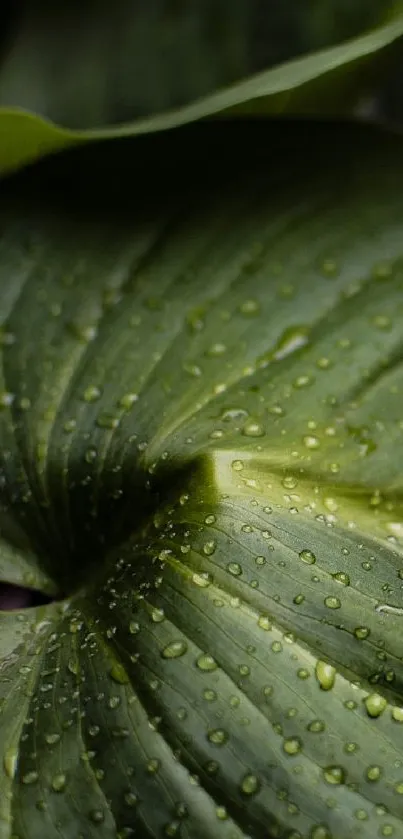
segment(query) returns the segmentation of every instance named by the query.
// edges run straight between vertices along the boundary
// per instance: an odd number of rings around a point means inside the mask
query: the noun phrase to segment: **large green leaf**
[[[0,173],[12,170],[52,152],[93,140],[156,132],[209,117],[250,113],[269,115],[283,113],[352,115],[368,92],[379,89],[393,59],[400,56],[400,39],[403,34],[403,15],[399,3],[389,21],[368,32],[338,45],[321,49],[272,67],[228,86],[228,76],[210,78],[212,63],[210,52],[204,53],[204,75],[209,77],[208,95],[203,97],[204,87],[190,85],[181,107],[177,107],[177,98],[164,99],[161,78],[166,78],[173,62],[161,62],[156,88],[158,101],[147,116],[147,108],[141,106],[148,88],[137,90],[135,73],[128,71],[124,62],[119,75],[111,72],[102,47],[109,44],[111,26],[109,5],[102,18],[101,33],[89,26],[88,47],[83,33],[76,34],[74,48],[71,43],[71,32],[77,32],[73,24],[62,26],[57,12],[54,32],[47,18],[39,25],[28,27],[28,36],[23,37],[16,57],[11,56],[11,69],[6,62],[0,78]],[[62,62],[60,81],[54,69],[65,47],[65,33],[70,33],[68,57],[75,62],[65,78],[66,64]],[[145,32],[138,27],[143,52],[150,37],[150,20]],[[185,64],[178,59],[178,78],[188,80]],[[236,5],[239,22],[247,14],[242,3]],[[112,87],[114,108],[109,104],[104,114],[104,102],[111,94]],[[85,56],[85,68],[83,72],[76,52]],[[317,36],[308,38],[308,44],[323,44]],[[221,48],[212,52],[215,60],[224,53]],[[124,108],[121,103],[129,96],[131,105]],[[138,57],[138,50],[132,49],[128,55]],[[247,73],[239,69],[236,79]],[[143,85],[143,70],[137,73]],[[180,43],[188,44],[188,39],[182,36]],[[195,49],[190,50],[196,64]],[[318,16],[314,9],[313,26]],[[52,119],[69,126],[56,125]],[[139,108],[142,118],[135,119]]]
[[[237,126],[237,158],[228,155],[234,128],[204,125],[139,142],[134,156],[130,142],[57,158],[3,184],[0,213],[1,367],[1,559],[3,580],[56,592],[61,600],[25,612],[1,612],[0,731],[3,767],[0,789],[0,838],[63,839],[125,837],[362,839],[403,835],[403,721],[401,640],[403,556],[402,475],[403,168],[400,141],[341,126],[298,127],[299,145],[295,145],[296,126]],[[121,168],[108,168],[111,154]]]

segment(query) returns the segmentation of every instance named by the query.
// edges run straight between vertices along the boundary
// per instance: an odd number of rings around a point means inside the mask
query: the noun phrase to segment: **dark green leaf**
[[[148,159],[135,163],[130,142],[52,161],[4,184],[1,208],[0,278],[2,327],[1,405],[2,579],[10,582],[11,550],[21,556],[22,577],[31,568],[37,585],[62,599],[35,610],[2,614],[0,737],[3,759],[0,837],[25,839],[137,837],[359,839],[401,835],[403,826],[402,588],[402,463],[403,174],[400,143],[375,133],[338,126],[299,127],[300,145],[295,147],[295,126],[236,127],[242,153],[234,163],[227,153],[234,126],[201,126],[137,144]],[[122,163],[108,175],[109,154]]]

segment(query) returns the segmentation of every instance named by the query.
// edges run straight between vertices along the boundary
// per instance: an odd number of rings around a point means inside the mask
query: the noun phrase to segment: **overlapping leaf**
[[[383,25],[338,45],[325,47],[329,38],[306,34],[296,52],[305,54],[284,63],[280,57],[271,62],[274,66],[248,78],[242,49],[233,51],[230,43],[228,56],[237,66],[232,75],[213,67],[226,50],[202,51],[195,81],[185,95],[175,96],[176,85],[194,77],[184,61],[170,86],[166,78],[171,63],[162,61],[157,82],[143,83],[144,68],[134,73],[131,62],[140,55],[138,49],[115,50],[114,38],[118,43],[134,37],[141,39],[141,55],[149,52],[149,41],[154,30],[148,15],[144,33],[139,21],[124,27],[125,15],[134,13],[131,4],[126,4],[126,10],[118,19],[118,34],[111,35],[110,9],[104,11],[93,28],[86,16],[83,29],[67,17],[63,27],[58,11],[52,25],[46,16],[39,24],[29,18],[26,31],[0,74],[0,174],[18,168],[47,154],[90,141],[156,132],[210,117],[252,113],[266,116],[280,113],[301,114],[351,115],[367,95],[373,96],[380,88],[385,74],[389,76],[391,60],[401,55],[396,47],[403,33],[403,18],[399,4]],[[242,28],[242,20],[250,18],[247,6],[240,3],[237,7],[237,24],[231,19],[231,27]],[[74,46],[68,45],[68,58],[61,60],[66,40],[75,33]],[[303,28],[309,29],[310,14],[302,16]],[[312,21],[314,31],[320,16],[314,9]],[[374,9],[370,17],[363,16],[364,26],[373,22]],[[115,61],[124,61],[118,73],[113,69]],[[195,52],[190,38],[191,59],[196,63]],[[136,78],[141,77],[143,87],[139,91]],[[343,33],[355,31],[349,23]],[[183,36],[179,44],[188,44],[189,39]],[[73,55],[75,63],[66,73]],[[164,84],[171,88],[164,96]],[[219,11],[212,9],[212,20]],[[236,43],[243,41],[233,33]],[[147,98],[155,103],[147,107]],[[229,36],[227,23],[223,30]],[[313,51],[318,44],[324,48]]]
[[[19,839],[135,836],[234,839],[277,837],[332,839],[401,835],[403,821],[401,624],[402,620],[401,385],[403,172],[399,144],[375,134],[338,127],[337,144],[328,143],[335,126],[306,128],[296,155],[294,127],[244,127],[240,134],[244,154],[234,164],[226,154],[231,128],[206,126],[196,134],[189,130],[171,137],[171,160],[182,164],[166,170],[158,136],[148,146],[149,159],[136,166],[130,145],[119,147],[120,169],[107,176],[107,147],[98,149],[99,170],[81,154],[50,163],[4,185],[1,212],[0,296],[2,317],[1,420],[2,531],[10,546],[2,555],[3,578],[8,579],[10,549],[20,552],[37,585],[56,591],[61,601],[31,612],[3,615],[0,736],[4,768],[1,788],[0,837]]]

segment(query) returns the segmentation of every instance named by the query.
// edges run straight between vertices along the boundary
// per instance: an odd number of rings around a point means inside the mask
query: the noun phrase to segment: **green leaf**
[[[47,119],[28,111],[42,111],[42,101],[47,96],[40,84],[31,102],[29,98],[30,87],[24,73],[32,77],[31,66],[25,67],[22,78],[16,86],[15,96],[8,92],[8,70],[0,83],[0,126],[1,133],[0,156],[0,173],[16,169],[47,154],[90,141],[163,131],[181,125],[210,117],[237,115],[249,113],[268,115],[282,113],[301,114],[352,115],[366,93],[380,88],[383,79],[397,53],[397,45],[403,33],[403,16],[399,5],[391,20],[365,34],[335,46],[328,47],[278,65],[229,86],[225,86],[213,93],[203,97],[194,92],[185,97],[187,103],[180,107],[175,107],[175,100],[168,105],[161,102],[155,110],[160,111],[134,120],[120,117],[119,124],[81,130],[63,127],[51,121],[56,108],[45,108]],[[116,117],[111,120],[106,114],[103,118],[89,116],[97,105],[98,97],[102,102],[104,94],[95,91],[95,84],[107,86],[105,80],[92,67],[93,77],[88,69],[89,87],[92,94],[90,102],[84,102],[79,123],[84,128],[91,124],[117,122]],[[39,46],[34,38],[34,47],[23,46],[22,53],[26,61],[26,53],[33,49],[36,63],[38,53],[47,56],[47,49]],[[68,116],[56,109],[56,121],[69,122]],[[58,87],[53,97],[59,107],[64,100]],[[74,95],[72,108],[77,107],[77,96]],[[80,72],[77,84],[83,89]],[[214,87],[221,86],[217,78]]]
[[[1,406],[1,475],[2,579],[10,582],[11,550],[50,583],[59,600],[36,609],[1,614],[0,737],[3,768],[0,803],[0,839],[137,837],[347,839],[400,836],[403,828],[402,776],[403,720],[401,647],[403,554],[402,463],[403,176],[400,141],[377,133],[335,125],[298,126],[294,126],[236,124],[236,138],[243,151],[235,162],[228,153],[235,125],[203,125],[138,142],[135,156],[130,142],[77,151],[4,182],[0,208]]]

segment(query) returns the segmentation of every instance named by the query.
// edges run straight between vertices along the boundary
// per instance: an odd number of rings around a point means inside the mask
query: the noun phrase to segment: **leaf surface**
[[[2,578],[10,583],[10,552],[16,551],[62,600],[37,609],[1,614],[0,735],[2,760],[0,839],[130,837],[348,839],[399,836],[402,830],[402,575],[402,246],[403,176],[400,143],[383,135],[342,126],[305,126],[296,149],[295,126],[238,126],[243,156],[234,163],[227,152],[233,126],[205,126],[153,139],[142,148],[148,158],[134,164],[131,143],[55,159],[5,183],[0,211],[1,399]],[[122,169],[108,170],[108,154],[116,154]]]

